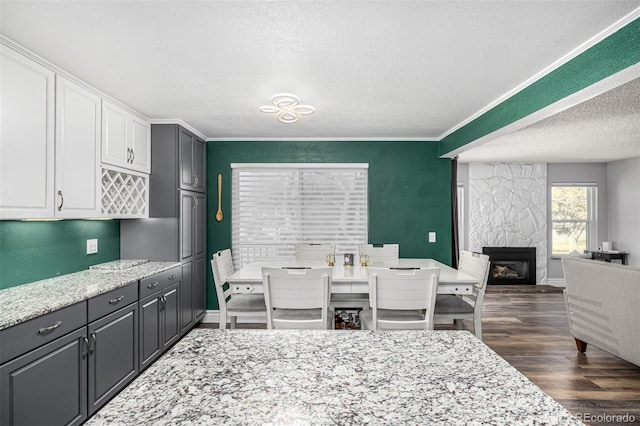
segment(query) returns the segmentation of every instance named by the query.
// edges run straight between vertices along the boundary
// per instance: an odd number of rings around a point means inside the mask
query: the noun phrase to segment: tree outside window
[[[570,186],[552,186],[552,248],[553,254],[561,254],[582,253],[590,247],[595,231],[594,214],[595,196],[596,186],[589,186],[574,185]]]

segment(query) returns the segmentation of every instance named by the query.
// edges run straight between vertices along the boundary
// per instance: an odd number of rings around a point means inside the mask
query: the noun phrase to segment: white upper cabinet
[[[48,218],[53,217],[54,202],[54,72],[8,47],[0,44],[0,134],[0,219]]]
[[[100,204],[100,168],[101,124],[101,98],[88,90],[58,75],[56,79],[56,126],[55,183],[57,200],[54,215],[60,218],[76,218],[99,217],[101,213]]]
[[[148,184],[150,169],[150,124],[146,118],[125,107],[103,99],[101,93],[0,35],[0,220],[116,217],[121,218],[148,217]]]
[[[150,170],[150,124],[145,120],[134,115],[115,104],[103,99],[102,104],[102,163],[108,164],[148,174]]]

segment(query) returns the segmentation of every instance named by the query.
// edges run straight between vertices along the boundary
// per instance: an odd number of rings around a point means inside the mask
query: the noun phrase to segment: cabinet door
[[[162,295],[164,324],[164,350],[179,339],[180,335],[180,283],[175,283],[165,289]]]
[[[140,301],[140,370],[144,369],[154,361],[162,352],[162,326],[161,328],[162,315],[160,299],[160,293],[158,292]]]
[[[128,130],[127,125],[128,117],[128,113],[119,107],[106,100],[102,100],[102,152],[101,162],[123,167],[128,167],[130,158],[130,149],[128,146]]]
[[[194,190],[202,192],[206,191],[206,148],[205,141],[195,138],[193,144],[192,161],[193,167],[192,167],[195,180]]]
[[[102,108],[103,121],[102,126],[102,162],[148,174],[150,170],[150,124],[122,108],[106,100],[102,100]]]
[[[195,316],[194,321],[201,321],[206,312],[206,268],[208,263],[205,257],[200,257],[195,260],[194,269],[193,282],[192,286],[193,292],[194,314]]]
[[[181,333],[184,334],[190,330],[194,323],[194,314],[195,312],[193,308],[193,262],[187,262],[182,264],[181,300]]]
[[[180,221],[180,259],[182,262],[191,260],[193,257],[193,233],[195,217],[195,211],[196,199],[192,193],[182,192],[181,190],[180,195],[181,218]]]
[[[89,416],[95,412],[128,383],[135,378],[138,372],[138,304],[137,302],[89,324],[88,328],[90,345],[88,371],[88,394]]]
[[[0,106],[0,141],[0,219],[43,218],[53,217],[54,197],[54,73],[50,70],[10,48],[0,45]]]
[[[0,366],[0,425],[72,425],[81,424],[87,417],[87,348],[85,344],[86,326]]]
[[[206,198],[204,194],[193,194],[195,201],[194,201],[193,230],[193,240],[194,246],[193,253],[196,257],[205,255],[206,239]]]
[[[193,166],[193,146],[195,138],[193,134],[182,128],[180,128],[179,145],[179,157],[180,177],[180,181],[179,185],[181,189],[191,190],[195,189],[195,177]]]
[[[151,129],[149,123],[133,116],[131,118],[131,146],[132,154],[130,167],[144,173],[150,173],[151,169],[151,158],[150,141]]]
[[[56,160],[55,177],[57,201],[55,216],[63,218],[73,218],[96,217],[100,216],[100,172],[99,165],[100,161],[101,121],[101,99],[93,93],[62,77],[56,76]]]

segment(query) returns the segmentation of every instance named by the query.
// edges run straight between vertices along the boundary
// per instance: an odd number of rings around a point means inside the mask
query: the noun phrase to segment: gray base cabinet
[[[92,322],[88,327],[90,342],[88,370],[88,386],[89,416],[96,411],[132,380],[138,375],[138,303],[133,303],[128,306],[99,320]]]
[[[87,348],[84,343],[87,336],[86,326],[0,366],[0,392],[2,396],[0,410],[0,425],[27,425],[31,426],[44,425],[78,425],[87,419]]]
[[[139,345],[140,349],[139,366],[140,371],[147,367],[161,355],[165,350],[178,341],[181,335],[181,301],[182,297],[181,290],[183,274],[181,268],[175,268],[164,273],[140,281],[140,294],[146,296],[139,301],[140,319],[140,336]]]
[[[73,425],[82,423],[138,375],[139,357],[138,281],[125,286],[1,331],[0,336],[3,349],[0,353],[0,426],[38,425]]]

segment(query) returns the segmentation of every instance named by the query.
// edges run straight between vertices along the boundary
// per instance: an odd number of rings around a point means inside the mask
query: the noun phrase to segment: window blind
[[[293,164],[287,163],[265,164],[234,164],[232,168],[232,247],[234,265],[238,268],[256,260],[273,260],[278,258],[295,256],[295,243],[334,243],[338,254],[350,252],[357,253],[357,245],[368,241],[368,164]]]

